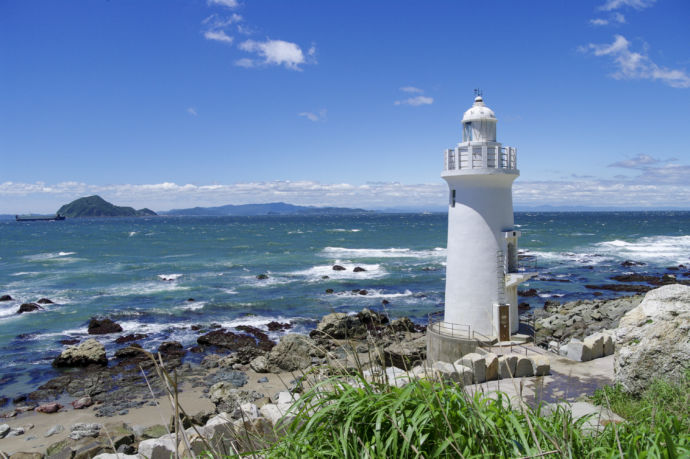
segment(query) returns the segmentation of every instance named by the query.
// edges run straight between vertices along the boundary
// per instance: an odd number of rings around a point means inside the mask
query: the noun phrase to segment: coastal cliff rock
[[[537,316],[535,327],[537,344],[547,345],[549,341],[554,340],[564,343],[573,338],[581,340],[588,336],[604,330],[617,328],[620,319],[627,312],[639,305],[644,295],[636,295],[608,300],[578,300],[560,305],[555,302],[548,302],[548,309],[534,311]]]
[[[17,314],[22,314],[22,313],[38,311],[43,309],[41,306],[36,303],[25,303],[21,304],[17,312]]]
[[[53,366],[58,367],[64,367],[87,366],[91,364],[107,365],[107,359],[104,345],[92,338],[85,341],[79,345],[71,346],[64,350],[53,362]]]
[[[671,380],[680,380],[690,365],[690,287],[676,284],[666,286],[650,291],[639,305],[624,315],[620,322],[616,335],[616,350],[614,364],[615,379],[628,391],[634,393],[641,393],[654,379],[662,376]]]

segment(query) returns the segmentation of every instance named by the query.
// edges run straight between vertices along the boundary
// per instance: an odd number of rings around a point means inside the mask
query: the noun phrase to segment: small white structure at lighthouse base
[[[478,95],[473,106],[462,116],[463,139],[455,148],[446,150],[442,177],[448,184],[449,192],[447,258],[444,318],[430,322],[428,337],[430,360],[454,361],[432,355],[439,352],[436,347],[458,347],[458,352],[466,353],[470,348],[466,346],[460,351],[463,342],[482,341],[507,341],[519,328],[517,285],[535,275],[520,270],[518,262],[518,239],[521,233],[514,228],[512,197],[512,183],[519,175],[515,148],[505,147],[496,141],[496,117]]]

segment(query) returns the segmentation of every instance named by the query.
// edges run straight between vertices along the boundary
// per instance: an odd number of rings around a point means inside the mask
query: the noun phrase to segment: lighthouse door
[[[510,323],[509,304],[502,304],[498,306],[499,312],[499,341],[510,341]]]

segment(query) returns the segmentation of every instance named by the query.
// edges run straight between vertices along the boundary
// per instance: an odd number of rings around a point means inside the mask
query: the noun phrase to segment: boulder
[[[89,407],[93,405],[93,401],[91,397],[89,396],[85,396],[71,402],[71,404],[75,410],[82,409]]]
[[[246,347],[257,347],[257,343],[255,338],[247,334],[238,334],[222,329],[216,329],[197,338],[198,344],[208,346],[215,346],[224,348],[235,351],[239,350]]]
[[[51,300],[47,298],[42,298],[37,301],[38,304],[53,304],[55,303]]]
[[[9,295],[5,294],[0,296],[0,302],[11,301],[14,299]]]
[[[509,354],[507,355],[503,355],[498,358],[498,363],[499,375],[501,379],[509,379],[515,377],[516,370],[518,358],[518,356],[513,354]]]
[[[264,397],[264,395],[255,391],[251,391],[238,389],[232,384],[228,382],[218,382],[209,388],[209,396],[211,401],[216,407],[217,412],[233,412],[243,404],[253,402]]]
[[[104,345],[92,338],[77,345],[67,347],[53,362],[54,367],[62,367],[87,366],[91,364],[107,365],[107,359]]]
[[[265,356],[259,356],[251,360],[249,365],[251,369],[258,373],[268,373],[269,371],[268,362]]]
[[[9,456],[9,459],[42,459],[44,458],[44,454],[37,452],[15,452]]]
[[[499,379],[499,373],[498,356],[493,353],[488,353],[484,355],[485,363],[486,361],[485,377],[486,381],[490,381]]]
[[[55,435],[64,431],[65,430],[63,426],[59,424],[57,424],[47,430],[43,437],[49,438],[48,437]]]
[[[366,272],[366,269],[358,266],[356,266],[353,270],[353,272]]]
[[[17,314],[23,314],[21,313],[31,312],[44,309],[41,306],[36,303],[22,303],[17,311]]]
[[[148,335],[147,334],[143,334],[135,333],[136,334],[131,334],[125,335],[118,337],[115,341],[115,343],[119,344],[123,344],[128,343],[133,341],[137,341],[148,337]]]
[[[331,268],[335,271],[342,271],[346,270],[346,268],[340,265],[335,265]]]
[[[390,327],[393,331],[398,332],[415,332],[416,328],[415,324],[407,317],[400,317],[402,318],[395,319],[390,323]]]
[[[158,351],[162,356],[167,357],[179,357],[183,356],[186,352],[181,343],[174,341],[165,341],[159,346]]]
[[[310,338],[304,335],[296,334],[288,334],[281,337],[280,341],[271,351],[267,356],[268,368],[286,371],[295,371],[307,368],[312,365],[312,357],[323,357],[324,353],[317,347],[315,342]]]
[[[89,321],[88,328],[88,334],[106,334],[122,332],[123,330],[121,326],[115,322],[108,318],[99,319],[97,318],[93,318]]]
[[[514,375],[516,378],[525,377],[529,377],[534,376],[534,366],[532,361],[528,357],[522,356],[518,356],[515,373]]]
[[[292,328],[292,324],[288,323],[281,323],[276,321],[272,321],[265,325],[269,331],[279,331],[286,330]]]
[[[464,366],[472,369],[474,377],[473,381],[475,384],[482,383],[486,381],[486,361],[483,355],[476,353],[470,353],[465,355],[456,361],[455,364],[457,367]]]
[[[265,280],[269,278],[270,277],[266,274],[260,274],[255,277],[259,280]]]
[[[71,428],[69,438],[73,440],[79,440],[86,437],[97,437],[100,433],[103,426],[101,424],[93,423],[75,423]]]
[[[47,403],[39,406],[35,408],[36,412],[49,414],[50,413],[55,413],[59,411],[63,406],[58,403],[52,402],[54,403]]]
[[[647,388],[654,379],[661,377],[673,381],[681,381],[690,365],[690,286],[675,284],[661,287],[649,292],[638,306],[624,315],[620,322],[616,335],[614,366],[615,380],[629,392],[639,394]]]
[[[420,362],[426,359],[426,338],[423,336],[413,339],[396,342],[384,348],[384,357],[386,366],[393,366],[405,370],[412,368]]]
[[[8,435],[11,430],[10,426],[7,424],[0,424],[0,439],[3,438]]]
[[[268,403],[261,407],[260,412],[262,416],[270,421],[275,428],[279,428],[288,424],[294,419],[294,415],[286,416],[292,405],[288,403],[280,403],[276,404]]]
[[[332,313],[323,317],[316,329],[311,331],[310,336],[314,338],[321,337],[338,339],[353,338],[358,338],[366,336],[367,328],[356,315],[349,315],[342,313]]]

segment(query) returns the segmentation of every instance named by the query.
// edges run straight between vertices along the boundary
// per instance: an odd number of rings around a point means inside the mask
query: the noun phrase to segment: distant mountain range
[[[130,207],[117,206],[104,200],[101,196],[94,195],[77,199],[68,204],[61,206],[57,213],[69,218],[92,217],[121,217],[144,216],[154,216],[158,214],[147,208],[136,210]]]
[[[199,207],[184,209],[175,209],[163,212],[159,212],[160,215],[181,216],[248,216],[271,215],[345,215],[367,213],[373,213],[373,211],[355,208],[327,207],[301,206],[280,202],[275,203],[232,205],[228,205],[213,207]]]

